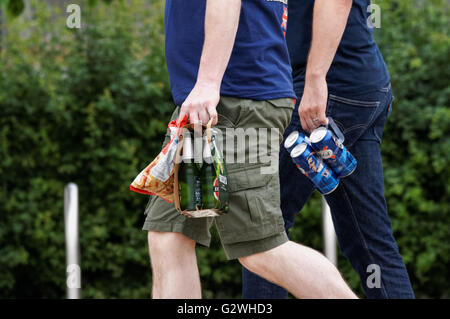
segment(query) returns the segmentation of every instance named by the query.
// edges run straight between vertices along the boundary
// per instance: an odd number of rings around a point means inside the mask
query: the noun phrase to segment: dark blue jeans
[[[343,254],[350,262],[359,275],[367,298],[415,298],[408,274],[392,233],[392,226],[388,215],[384,193],[384,181],[380,148],[384,125],[391,111],[393,97],[390,85],[372,93],[345,97],[329,94],[326,116],[331,116],[344,134],[346,146],[357,160],[358,164],[354,173],[342,179],[337,189],[325,197],[330,207],[340,249]],[[294,223],[294,218],[314,191],[314,186],[295,166],[284,147],[280,147],[279,171],[281,190],[281,205],[287,234]],[[243,268],[243,298],[287,298],[287,291],[265,280]],[[284,134],[285,139],[293,130],[303,131],[299,119],[297,102],[291,122]],[[373,267],[379,267],[379,282],[374,286],[374,277],[368,278],[375,272]],[[302,95],[300,91],[298,102]]]

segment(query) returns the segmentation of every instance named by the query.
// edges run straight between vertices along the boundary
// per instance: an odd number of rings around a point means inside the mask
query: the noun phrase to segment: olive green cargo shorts
[[[204,246],[209,246],[211,240],[210,227],[215,223],[228,259],[234,259],[247,256],[272,249],[288,241],[284,228],[284,223],[280,206],[280,189],[278,173],[278,155],[283,133],[290,121],[295,101],[289,98],[263,101],[258,101],[228,97],[222,97],[217,107],[218,117],[217,128],[221,129],[224,141],[232,134],[237,139],[236,135],[247,134],[245,145],[238,146],[239,142],[229,144],[224,142],[223,154],[227,160],[227,151],[242,154],[242,147],[245,147],[245,164],[237,160],[226,162],[228,174],[229,210],[227,214],[218,217],[196,218],[188,218],[178,212],[173,205],[156,196],[151,197],[145,210],[146,218],[143,229],[148,231],[175,232],[181,233]],[[267,153],[272,155],[272,162],[259,156],[255,156],[254,140],[249,137],[253,134],[263,131],[267,129],[267,139],[272,138],[272,143],[267,143]],[[178,117],[179,108],[172,114],[172,120]],[[256,147],[259,147],[263,139],[260,133]],[[171,139],[168,131],[163,146]],[[274,170],[267,169],[269,164]],[[250,154],[254,159],[248,158]]]

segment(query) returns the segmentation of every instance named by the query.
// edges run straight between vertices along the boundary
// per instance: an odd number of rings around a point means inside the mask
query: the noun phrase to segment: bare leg
[[[160,232],[148,231],[148,239],[152,270],[152,280],[153,284],[152,291],[152,297],[156,299],[192,299],[201,298],[201,288],[195,250],[195,241],[179,233]]]
[[[312,249],[290,241],[286,243],[268,251],[241,258],[238,259],[246,268],[266,279],[284,288],[293,294],[296,298],[334,298],[338,299],[349,298],[357,298],[345,282],[338,271],[331,262],[318,252]]]

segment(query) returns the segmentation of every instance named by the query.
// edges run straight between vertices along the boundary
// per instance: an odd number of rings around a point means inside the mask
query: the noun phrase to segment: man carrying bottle
[[[284,36],[287,16],[286,0],[166,0],[165,20],[166,57],[174,103],[182,108],[176,108],[172,118],[183,118],[187,115],[191,123],[207,123],[211,117],[217,126],[225,133],[227,128],[257,129],[262,128],[275,128],[282,132],[288,125],[294,104],[295,94],[293,90],[290,64]],[[283,287],[299,298],[355,298],[335,267],[321,254],[311,249],[289,241],[285,232],[280,206],[278,173],[261,174],[263,163],[228,163],[229,214],[213,218],[187,218],[177,212],[174,206],[157,197],[152,198],[146,208],[147,217],[143,229],[148,231],[148,239],[153,275],[153,285],[152,294],[154,298],[201,298],[201,289],[195,251],[196,243],[207,246],[211,243],[209,229],[212,223],[216,224],[228,259],[237,259],[248,268],[259,275]],[[278,152],[279,144],[269,146],[268,153]]]

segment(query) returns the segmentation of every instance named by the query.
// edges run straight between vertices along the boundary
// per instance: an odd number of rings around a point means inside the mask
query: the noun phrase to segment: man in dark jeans
[[[298,99],[290,124],[284,134],[284,139],[295,129],[307,134],[320,125],[328,123],[326,117],[332,117],[345,135],[345,145],[357,160],[358,166],[353,174],[342,179],[338,188],[325,197],[331,208],[332,216],[340,247],[344,255],[358,272],[367,298],[414,298],[408,274],[393,236],[384,196],[384,181],[380,151],[380,144],[385,123],[390,113],[393,98],[388,71],[378,48],[372,36],[372,29],[368,24],[370,0],[290,0],[287,39],[293,68],[294,86]],[[293,225],[295,217],[315,190],[313,184],[295,167],[288,152],[282,147],[280,153],[281,206],[287,232]],[[243,268],[243,298],[287,298],[286,291]],[[373,280],[377,275],[379,280]]]

